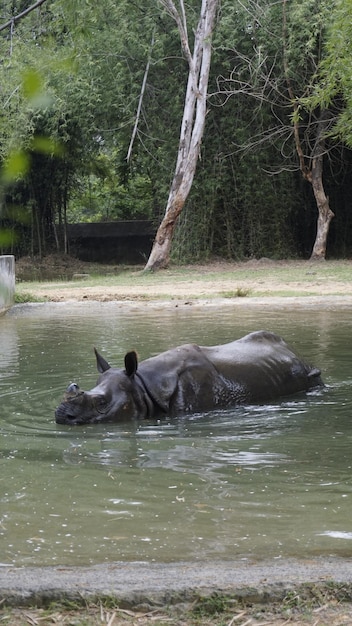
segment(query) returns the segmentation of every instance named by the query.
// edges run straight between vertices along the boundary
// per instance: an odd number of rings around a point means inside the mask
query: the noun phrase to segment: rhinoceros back
[[[200,348],[220,373],[226,378],[236,382],[243,390],[243,402],[258,402],[292,394],[322,385],[319,370],[311,367],[297,356],[289,347],[283,339],[276,334],[265,331],[255,331],[236,341],[220,346]]]

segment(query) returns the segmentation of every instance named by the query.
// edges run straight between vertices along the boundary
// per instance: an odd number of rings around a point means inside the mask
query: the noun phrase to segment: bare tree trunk
[[[318,211],[316,239],[311,253],[310,260],[325,260],[327,241],[330,223],[334,216],[334,214],[329,205],[329,199],[324,190],[323,177],[323,168],[324,154],[326,153],[325,140],[325,133],[329,125],[329,111],[322,112],[317,120],[317,135],[311,158],[309,160],[304,156],[299,137],[299,123],[296,119],[294,122],[294,133],[296,149],[299,160],[301,173],[306,180],[311,183]],[[294,113],[296,111],[294,102]]]
[[[189,63],[189,71],[176,167],[168,199],[164,217],[158,229],[151,253],[144,269],[152,271],[166,267],[169,262],[172,241],[177,219],[182,210],[191,188],[195,172],[205,125],[207,89],[211,59],[211,42],[219,0],[202,0],[201,12],[194,39],[194,47],[192,56],[189,48],[183,0],[180,0],[181,16],[177,11],[172,0],[160,0],[175,20],[179,29],[182,46]]]
[[[37,237],[38,255],[41,260],[42,257],[42,247],[41,234],[40,223],[38,213],[38,208],[36,204],[35,205],[35,211],[34,215],[35,219],[35,226]]]
[[[325,193],[322,177],[323,165],[323,155],[319,155],[318,157],[313,158],[311,173],[311,182],[318,210],[317,229],[315,241],[311,255],[310,260],[324,260],[326,255],[327,240],[329,231],[330,223],[334,215],[329,206],[329,200]]]
[[[316,238],[311,255],[310,260],[324,260],[326,255],[327,240],[328,236],[330,223],[334,216],[334,214],[330,208],[329,203],[329,199],[325,192],[323,182],[323,167],[324,155],[326,152],[325,135],[330,123],[330,116],[328,110],[321,112],[317,122],[318,125],[316,142],[313,150],[309,181],[312,185],[313,191],[317,206],[318,213]]]

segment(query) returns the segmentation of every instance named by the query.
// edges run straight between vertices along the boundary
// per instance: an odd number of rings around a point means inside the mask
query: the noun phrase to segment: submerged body
[[[227,344],[210,347],[201,347],[194,344],[185,344],[138,363],[136,352],[128,352],[125,357],[125,369],[112,368],[96,350],[97,367],[100,374],[96,387],[85,393],[74,383],[69,386],[62,402],[55,412],[56,422],[63,424],[79,424],[130,419],[142,419],[208,411],[214,409],[223,409],[245,404],[266,402],[323,385],[319,370],[308,365],[297,356],[279,336],[266,331],[256,331],[240,339]]]

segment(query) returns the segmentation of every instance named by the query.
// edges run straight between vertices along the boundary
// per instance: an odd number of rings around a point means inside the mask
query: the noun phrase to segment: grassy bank
[[[158,608],[143,606],[135,610],[119,606],[113,598],[103,597],[90,602],[75,602],[69,600],[51,604],[44,608],[21,608],[3,607],[0,611],[0,623],[8,626],[49,625],[56,624],[60,626],[96,626],[104,624],[108,626],[179,626],[335,626],[351,625],[352,621],[352,609],[350,591],[341,584],[331,584],[323,585],[303,585],[287,594],[280,602],[267,600],[264,605],[255,601],[250,603],[218,593],[198,598],[191,603]]]
[[[35,300],[48,300],[79,299],[83,291],[85,299],[137,299],[141,300],[187,298],[191,299],[282,296],[333,295],[352,295],[352,261],[331,261],[316,263],[305,261],[287,261],[273,262],[266,260],[242,263],[216,262],[204,265],[174,267],[154,274],[141,272],[142,268],[125,268],[118,266],[102,266],[89,264],[85,267],[80,263],[79,272],[74,272],[75,267],[71,268],[70,278],[66,278],[70,269],[65,266],[65,272],[59,265],[52,268],[51,279],[24,280],[23,276],[29,276],[28,266],[22,273],[20,263],[16,272],[17,282],[16,292],[18,301]],[[33,272],[38,274],[34,267]]]

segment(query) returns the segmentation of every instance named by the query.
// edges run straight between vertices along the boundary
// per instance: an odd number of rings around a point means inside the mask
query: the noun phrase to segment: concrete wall
[[[12,306],[14,302],[15,284],[15,259],[13,255],[4,255],[0,257],[0,315],[6,312],[6,310]]]
[[[129,221],[93,223],[71,224],[67,225],[67,233],[69,245],[69,252],[81,260],[86,261],[113,263],[138,264],[145,263],[149,256],[156,230],[150,221],[144,220],[133,220]]]

